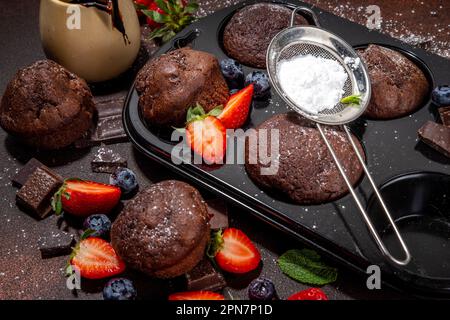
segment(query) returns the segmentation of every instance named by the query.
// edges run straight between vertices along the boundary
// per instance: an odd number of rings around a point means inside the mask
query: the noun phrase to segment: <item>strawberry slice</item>
[[[208,256],[214,257],[217,264],[222,270],[232,273],[237,273],[239,274],[251,271],[257,268],[261,260],[261,257],[259,252],[251,241],[241,230],[233,228],[226,228],[223,232],[219,231],[213,234],[208,251]]]
[[[70,265],[76,268],[80,271],[80,276],[89,279],[100,279],[110,277],[122,273],[125,269],[125,264],[116,253],[112,246],[106,241],[100,238],[90,237],[83,240],[81,240],[74,250],[71,256]]]
[[[197,106],[188,110],[187,117],[186,137],[187,143],[197,154],[201,155],[207,164],[222,164],[226,149],[226,129],[221,122],[214,116],[221,112],[221,108],[216,108],[205,114],[204,109],[198,104]]]
[[[321,289],[317,288],[310,288],[291,295],[287,300],[328,300],[328,298],[324,292]]]
[[[193,291],[189,292],[183,292],[171,294],[168,298],[168,300],[174,301],[183,300],[225,300],[223,295],[210,291]]]
[[[55,194],[52,201],[53,208],[56,214],[60,214],[62,210],[76,216],[85,217],[94,214],[105,214],[110,212],[119,202],[121,195],[121,191],[119,187],[99,183],[90,181],[86,181],[78,179],[67,179],[59,190]]]
[[[234,129],[242,127],[248,117],[253,96],[254,88],[253,84],[250,85],[241,90],[230,97],[223,111],[217,118],[222,121],[223,125],[228,129]]]

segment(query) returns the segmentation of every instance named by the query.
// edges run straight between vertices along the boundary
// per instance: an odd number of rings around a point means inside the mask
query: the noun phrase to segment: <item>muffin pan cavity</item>
[[[450,282],[450,175],[438,173],[420,172],[397,177],[384,184],[380,189],[386,203],[391,210],[392,215],[411,252],[412,262],[399,272],[408,273],[422,279],[432,280],[445,279]],[[381,208],[377,202],[370,199],[368,207],[368,211],[387,246],[394,254],[402,255],[391,226],[384,220]]]
[[[313,205],[298,205],[259,188],[248,176],[243,164],[237,163],[211,167],[189,163],[173,163],[171,155],[174,145],[144,122],[139,112],[137,91],[132,87],[125,104],[123,116],[125,130],[135,147],[145,155],[159,162],[198,186],[213,192],[275,227],[282,230],[343,266],[366,275],[368,265],[377,264],[382,268],[383,281],[392,286],[420,294],[426,293],[450,295],[450,287],[443,277],[440,281],[437,277],[445,276],[446,266],[450,261],[442,248],[447,236],[446,219],[440,218],[437,211],[415,210],[411,205],[422,201],[419,197],[438,194],[438,190],[426,194],[429,177],[434,175],[421,174],[414,180],[406,179],[411,186],[398,188],[387,196],[392,206],[392,212],[409,242],[420,268],[415,268],[413,264],[404,269],[395,268],[388,264],[372,239],[350,195],[346,195],[332,202]],[[450,159],[443,160],[435,150],[423,151],[417,138],[417,131],[426,121],[434,119],[435,107],[426,98],[422,105],[414,112],[406,116],[388,120],[375,120],[360,118],[352,123],[350,127],[365,149],[367,165],[376,183],[380,184],[408,173],[429,171],[439,175],[448,175],[450,171]],[[408,57],[423,70],[431,87],[448,82],[449,61],[409,46],[394,39],[314,8],[322,25],[355,47],[365,43],[377,44],[397,50]],[[160,48],[156,55],[164,54],[179,45],[177,39],[186,37],[192,32],[199,32],[198,38],[188,44],[194,49],[208,52],[215,55],[219,61],[227,57],[221,42],[224,27],[233,14],[242,7],[259,1],[246,1],[199,20],[182,31],[177,37]],[[244,129],[255,128],[272,116],[291,111],[273,89],[269,100],[254,101],[251,113]],[[368,206],[372,190],[366,176],[354,187],[364,206]],[[422,255],[420,247],[413,238],[418,234],[427,244],[425,254],[436,250],[433,267],[420,261],[427,257]],[[390,244],[390,235],[385,221],[379,218],[375,208],[370,210],[386,242]],[[297,1],[288,1],[282,4],[292,8],[298,5],[311,6]],[[405,200],[399,198],[404,188],[405,193],[410,188],[413,195]],[[439,198],[429,198],[428,203],[440,207]],[[259,69],[244,66],[245,75]],[[397,212],[400,207],[406,210]]]

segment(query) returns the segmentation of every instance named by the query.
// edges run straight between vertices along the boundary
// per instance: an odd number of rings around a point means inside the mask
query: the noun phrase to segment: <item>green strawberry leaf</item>
[[[142,11],[146,16],[150,18],[154,21],[158,23],[164,23],[169,21],[170,20],[168,16],[166,15],[164,15],[156,11],[150,10],[142,10]]]
[[[214,258],[218,252],[222,249],[224,241],[222,236],[223,232],[220,228],[219,230],[211,232],[211,236],[206,250],[206,254],[209,258],[214,259]]]
[[[221,105],[220,105],[216,107],[210,111],[209,111],[207,115],[210,116],[217,117],[221,114],[223,110],[223,106]]]
[[[185,11],[190,14],[192,14],[196,12],[199,8],[199,5],[197,3],[193,2],[190,3],[186,6]]]
[[[96,232],[95,230],[91,229],[86,229],[83,233],[80,238],[80,240],[84,240],[88,238]]]
[[[321,286],[336,281],[337,277],[337,269],[329,266],[322,262],[319,255],[315,251],[307,249],[298,250],[294,249],[288,251],[279,257],[278,264],[283,273],[295,280],[307,284]]]
[[[168,14],[172,13],[170,12],[168,7],[166,3],[166,1],[162,0],[155,0],[156,5],[163,11],[167,14]]]

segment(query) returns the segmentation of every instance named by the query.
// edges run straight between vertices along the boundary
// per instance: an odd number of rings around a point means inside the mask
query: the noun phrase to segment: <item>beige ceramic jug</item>
[[[136,59],[140,46],[140,27],[136,11],[132,0],[117,0],[118,11],[116,13],[120,15],[125,33],[121,32],[113,22],[112,15],[95,7],[88,7],[78,4],[69,3],[71,0],[41,0],[40,9],[40,31],[43,48],[48,58],[57,62],[89,82],[99,82],[109,80],[116,77],[128,69]],[[105,1],[106,5],[111,6],[112,1]]]

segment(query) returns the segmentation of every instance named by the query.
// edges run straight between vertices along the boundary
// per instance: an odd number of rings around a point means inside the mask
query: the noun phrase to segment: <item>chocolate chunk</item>
[[[13,184],[14,185],[20,187],[25,184],[29,177],[36,169],[40,167],[44,167],[48,170],[50,170],[41,163],[41,162],[34,158],[32,158],[21,168],[17,174],[13,176],[11,180]]]
[[[210,221],[211,230],[215,230],[228,228],[229,225],[227,209],[226,202],[221,199],[212,199],[210,200],[206,200],[206,205],[207,203],[209,213],[213,216]]]
[[[226,285],[224,278],[219,272],[217,272],[211,263],[208,258],[205,257],[197,266],[185,275],[187,283],[187,290],[190,291],[204,290],[217,291],[223,289]]]
[[[55,232],[53,230],[49,235],[43,236],[38,240],[38,244],[41,255],[43,259],[66,255],[70,254],[75,243],[76,242],[74,236],[70,234],[63,231],[59,231]]]
[[[98,118],[96,126],[90,130],[89,134],[83,138],[75,142],[75,147],[80,148],[90,147],[102,144],[100,143],[109,144],[129,141],[128,138],[124,130],[122,120],[122,115],[124,100],[124,96],[116,96],[100,101],[96,101],[96,106]]]
[[[418,134],[420,139],[426,144],[450,158],[450,128],[443,125],[438,124],[431,121],[429,121],[419,129]]]
[[[127,167],[127,160],[123,158],[120,154],[116,153],[112,150],[104,147],[100,147],[91,162],[91,167],[93,172],[106,173],[114,173],[118,167]]]
[[[442,124],[448,127],[450,127],[450,106],[446,107],[443,107],[438,109],[438,110]]]
[[[38,167],[29,177],[20,190],[16,194],[16,202],[25,209],[31,212],[41,219],[50,214],[51,210],[51,198],[58,189],[63,183],[63,179],[58,175],[44,167]]]

